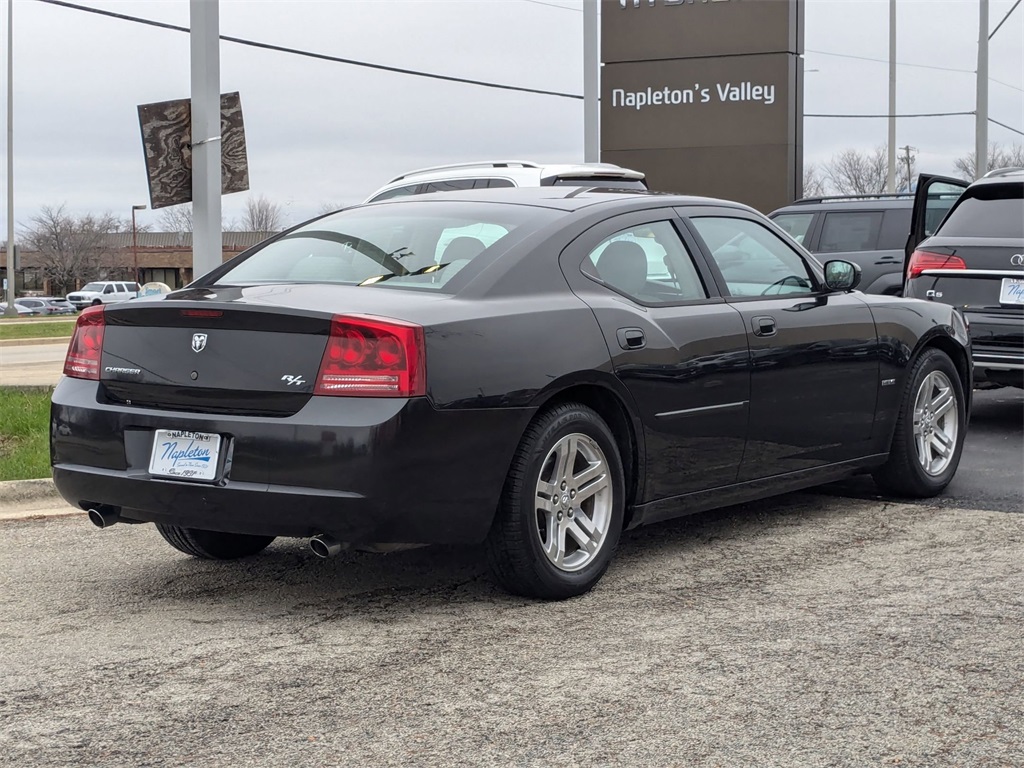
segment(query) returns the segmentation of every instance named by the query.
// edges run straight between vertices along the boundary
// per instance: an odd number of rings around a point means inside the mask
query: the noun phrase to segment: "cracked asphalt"
[[[327,766],[602,765],[613,766],[1021,766],[1024,740],[1024,567],[1024,515],[807,494],[797,494],[641,529],[625,536],[611,569],[594,593],[565,603],[545,604],[509,597],[489,584],[482,555],[472,548],[430,548],[388,555],[347,553],[320,562],[297,540],[278,540],[264,555],[234,563],[199,562],[174,551],[148,526],[119,526],[99,532],[79,516],[3,524],[0,551],[0,766]]]

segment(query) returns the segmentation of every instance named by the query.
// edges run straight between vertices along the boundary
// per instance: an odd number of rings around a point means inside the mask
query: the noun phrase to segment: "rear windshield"
[[[377,287],[414,288],[450,292],[446,285],[463,269],[482,257],[485,261],[544,224],[564,214],[560,211],[528,206],[491,203],[426,202],[410,199],[391,203],[350,209],[310,222],[267,243],[229,263],[227,271],[215,276],[217,284],[241,285],[288,282],[329,283]]]
[[[577,178],[571,177],[556,177],[550,183],[555,186],[591,187],[605,189],[618,189],[647,190],[647,186],[644,180],[613,178],[590,177]]]
[[[984,185],[967,191],[940,226],[937,235],[959,237],[1024,238],[1024,184]]]

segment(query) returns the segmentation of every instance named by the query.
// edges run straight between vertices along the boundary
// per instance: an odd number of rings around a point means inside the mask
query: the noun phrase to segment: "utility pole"
[[[904,159],[906,167],[907,187],[908,193],[912,188],[912,162],[911,151],[916,152],[919,150],[908,145],[900,148],[904,153]]]
[[[889,0],[889,95],[888,118],[888,138],[887,142],[888,158],[887,192],[891,194],[895,192],[896,182],[896,54],[896,0]]]
[[[17,318],[17,309],[14,303],[16,288],[14,245],[14,193],[13,178],[14,174],[13,157],[13,11],[13,0],[8,0],[7,83],[7,191],[8,195],[7,218],[7,238],[6,267],[7,283],[5,316]]]
[[[976,97],[976,179],[984,176],[988,169],[988,76],[989,20],[989,0],[979,0],[980,9]]]
[[[598,0],[584,0],[583,9],[583,18],[584,92],[584,162],[600,162],[599,138],[599,75],[600,65],[598,43]]]
[[[222,264],[223,251],[221,227],[221,130],[219,46],[219,0],[190,0],[191,106],[193,227],[193,280]]]

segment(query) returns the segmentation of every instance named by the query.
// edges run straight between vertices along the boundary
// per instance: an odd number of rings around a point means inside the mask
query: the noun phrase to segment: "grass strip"
[[[44,478],[50,476],[48,437],[51,387],[0,387],[0,481]]]
[[[62,321],[16,322],[5,323],[0,322],[0,340],[13,339],[67,337],[72,335],[76,320]]]

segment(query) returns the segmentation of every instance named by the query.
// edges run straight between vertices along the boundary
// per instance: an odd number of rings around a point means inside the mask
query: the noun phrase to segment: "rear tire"
[[[173,547],[182,552],[198,558],[220,560],[236,559],[253,555],[261,551],[274,541],[275,537],[219,532],[161,524],[157,523],[156,527],[162,537]]]
[[[961,457],[966,431],[966,400],[957,370],[950,358],[941,350],[930,348],[923,352],[911,370],[900,408],[887,463],[873,473],[874,480],[882,491],[891,495],[914,498],[933,497],[943,491],[955,475]]]
[[[617,444],[609,428],[595,411],[579,403],[563,403],[543,413],[529,426],[514,456],[495,518],[485,544],[492,572],[497,582],[513,594],[556,601],[586,593],[599,581],[611,561],[623,524],[625,493],[624,474]]]

